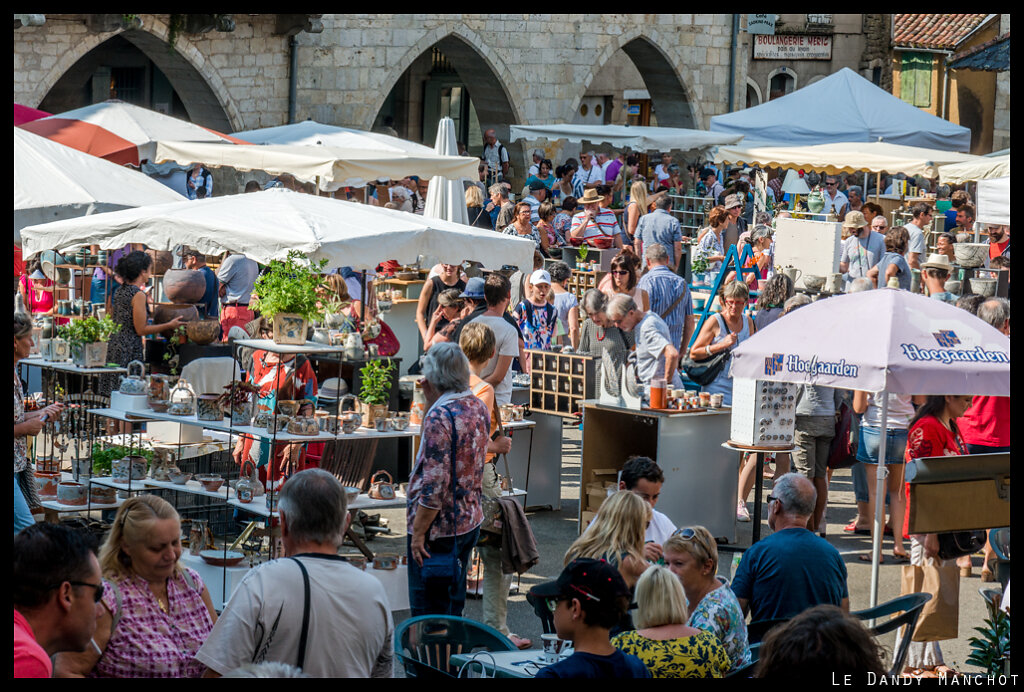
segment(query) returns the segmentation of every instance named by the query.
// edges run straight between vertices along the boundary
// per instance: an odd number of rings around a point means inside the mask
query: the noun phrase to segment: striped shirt
[[[669,329],[673,345],[679,350],[683,336],[688,317],[694,313],[689,290],[684,278],[678,275],[667,266],[659,265],[652,268],[638,281],[638,287],[647,292],[649,299],[650,311],[663,318]],[[663,314],[682,296],[668,314]]]
[[[578,229],[583,228],[583,239],[588,241],[604,236],[611,238],[621,234],[621,230],[618,224],[614,213],[609,209],[601,209],[592,223],[586,211],[580,212],[573,216],[570,234],[575,233]]]

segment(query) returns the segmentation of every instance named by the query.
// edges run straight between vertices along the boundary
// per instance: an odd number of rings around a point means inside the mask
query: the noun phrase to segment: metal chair
[[[933,596],[928,593],[914,593],[896,598],[872,608],[851,612],[852,615],[862,621],[874,620],[903,611],[900,615],[881,623],[876,623],[874,627],[869,628],[869,632],[875,637],[888,633],[904,625],[908,627],[905,636],[901,638],[898,648],[894,653],[894,660],[889,675],[898,675],[902,672],[913,634],[917,621],[924,606]]]
[[[452,655],[477,651],[517,651],[516,645],[498,631],[482,623],[462,617],[443,615],[427,615],[411,618],[400,624],[395,635],[395,654],[404,666],[406,677],[444,679],[457,677],[458,669],[451,666],[449,660]]]
[[[993,529],[989,531],[989,542],[996,556],[994,576],[1004,591],[1010,579],[1010,528],[1003,528]]]
[[[1003,594],[1002,590],[997,587],[979,587],[978,591],[984,601],[988,611],[989,617],[993,618],[996,612],[1000,610]]]
[[[532,606],[534,612],[541,621],[543,634],[555,634],[555,628],[553,615],[548,607],[544,598],[534,595],[532,591],[528,591],[526,598],[527,602]]]
[[[783,618],[779,619],[769,619],[752,622],[747,625],[748,639],[751,645],[760,643],[768,633],[768,632],[776,627],[789,621],[792,618]]]

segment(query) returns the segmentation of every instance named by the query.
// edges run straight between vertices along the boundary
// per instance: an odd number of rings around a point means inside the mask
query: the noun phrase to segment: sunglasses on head
[[[683,539],[688,541],[695,540],[696,536],[695,532],[692,528],[686,527],[687,528],[676,529],[672,534],[672,536],[677,536]]]

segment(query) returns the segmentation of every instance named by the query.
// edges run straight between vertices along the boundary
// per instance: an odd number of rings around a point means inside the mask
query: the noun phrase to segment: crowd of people
[[[708,375],[700,389],[731,405],[733,383],[723,357],[759,331],[812,301],[775,267],[773,215],[754,211],[749,171],[690,166],[685,173],[666,153],[648,181],[633,155],[590,151],[556,166],[537,149],[526,185],[516,195],[508,181],[508,152],[489,130],[479,178],[465,187],[470,222],[475,227],[533,240],[536,251],[532,270],[469,276],[464,265],[441,263],[433,269],[419,296],[415,318],[424,353],[415,364],[427,405],[407,493],[406,539],[411,615],[463,614],[468,571],[487,513],[502,496],[495,461],[512,450],[512,438],[500,432],[500,407],[511,403],[513,373],[530,369],[525,349],[585,352],[619,369],[632,357],[646,398],[656,380],[680,389],[685,362]],[[888,395],[888,428],[880,429],[880,396],[802,384],[796,392],[795,451],[777,455],[767,511],[772,534],[745,552],[731,584],[719,577],[718,547],[704,526],[678,527],[656,507],[665,477],[655,460],[640,456],[624,460],[619,485],[564,556],[565,568],[558,579],[530,589],[560,639],[574,641],[574,654],[539,671],[538,677],[722,677],[750,669],[753,645],[760,645],[759,676],[784,678],[788,671],[882,672],[882,654],[851,615],[846,566],[826,536],[830,451],[843,405],[855,414],[857,516],[843,532],[867,533],[876,504],[887,502],[892,561],[920,566],[938,558],[937,536],[909,534],[902,466],[923,456],[1009,451],[1009,399],[998,397]],[[68,528],[36,523],[29,512],[31,492],[25,443],[61,405],[26,412],[17,366],[32,346],[32,319],[15,312],[15,676],[163,677],[244,676],[260,666],[287,664],[311,676],[386,677],[392,675],[394,623],[381,583],[337,557],[350,516],[340,482],[290,446],[238,440],[235,462],[256,461],[263,480],[280,481],[280,525],[285,557],[257,567],[244,579],[219,616],[198,573],[181,565],[181,523],[175,508],[153,494],[134,497],[120,506],[97,556],[85,536]],[[955,243],[974,233],[974,207],[963,191],[935,190],[956,225],[927,253],[927,231],[939,205],[914,204],[908,224],[892,228],[855,177],[824,176],[826,204],[843,222],[840,268],[847,294],[887,287],[909,290],[918,271],[924,294],[961,307],[1009,335],[1009,300],[966,295],[953,279]],[[144,357],[142,337],[173,330],[182,318],[152,324],[147,290],[153,257],[129,245],[93,276],[93,301],[104,304],[121,330],[112,338],[108,360],[123,365]],[[269,336],[272,328],[250,306],[260,267],[241,253],[228,254],[214,273],[200,252],[183,247],[181,263],[205,274],[205,315],[219,318],[223,335]],[[244,364],[263,410],[273,410],[278,399],[306,399],[312,412],[320,384],[307,358],[255,351]],[[699,328],[683,264],[690,244],[709,272],[719,272],[730,248],[751,247],[751,259],[722,283],[716,312]],[[483,620],[521,649],[534,644],[508,628],[509,555],[483,542]],[[341,267],[329,277],[330,300],[355,326],[375,309],[374,280]],[[379,182],[365,199],[345,188],[336,197],[422,214],[428,182],[414,178]],[[561,259],[561,247],[584,245],[615,251],[603,281],[578,297],[569,289],[572,268]],[[18,289],[27,313],[38,316],[55,313],[47,277],[30,261]],[[713,198],[706,225],[688,239],[673,211],[674,197],[690,191]],[[937,641],[911,643],[906,668],[918,675],[949,673]],[[751,454],[738,472],[736,519],[745,522],[758,459]],[[989,226],[989,268],[1009,269],[1009,228]],[[874,483],[882,443],[889,474],[884,498],[876,496]],[[198,167],[189,178],[197,198],[212,193],[211,177]],[[767,190],[774,203],[783,203],[779,171],[770,171]],[[282,174],[273,184],[310,192],[295,179]],[[763,638],[754,623],[787,621]],[[988,546],[981,578],[993,580]],[[800,646],[822,641],[817,660]],[[963,577],[971,572],[969,555],[957,561]],[[530,554],[530,534],[519,547]]]

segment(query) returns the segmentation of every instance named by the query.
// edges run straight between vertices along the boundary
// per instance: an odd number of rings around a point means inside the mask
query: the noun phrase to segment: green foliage
[[[578,253],[579,261],[582,262],[586,261],[586,258],[589,252],[588,246],[584,241],[584,244],[580,245],[578,249]]]
[[[360,371],[362,380],[359,395],[360,400],[370,405],[388,404],[390,389],[390,375],[395,366],[390,358],[368,361]]]
[[[140,456],[144,456],[149,464],[152,464],[153,454],[152,450],[138,448],[130,450],[126,447],[119,445],[114,445],[106,448],[96,441],[92,446],[93,473],[99,475],[110,475],[112,471],[112,461],[128,456],[130,453]]]
[[[972,651],[965,661],[970,664],[981,667],[989,675],[998,675],[1004,672],[1004,657],[1008,656],[1010,651],[1010,617],[1008,613],[998,609],[990,609],[990,618],[984,621],[984,627],[973,628],[983,636],[979,637],[971,637],[969,641]]]
[[[707,272],[710,265],[705,252],[697,252],[694,257],[691,264],[691,272],[694,274],[702,274]]]
[[[59,327],[59,336],[67,341],[72,345],[81,345],[98,342],[106,342],[114,334],[120,331],[121,325],[114,322],[108,314],[101,319],[92,316],[81,319],[73,319],[67,324]]]
[[[320,292],[326,287],[322,273],[328,262],[326,258],[315,264],[309,263],[301,252],[290,250],[286,260],[272,260],[269,271],[257,279],[254,289],[254,293],[258,300],[258,308],[261,314],[269,320],[279,313],[290,313],[297,314],[308,320],[312,321],[323,318],[323,308],[318,303]]]
[[[168,339],[166,348],[162,359],[169,364],[169,368],[172,375],[178,375],[180,370],[180,359],[178,353],[178,348],[185,339],[187,335],[187,330],[186,325],[182,324],[175,328],[170,339]]]

